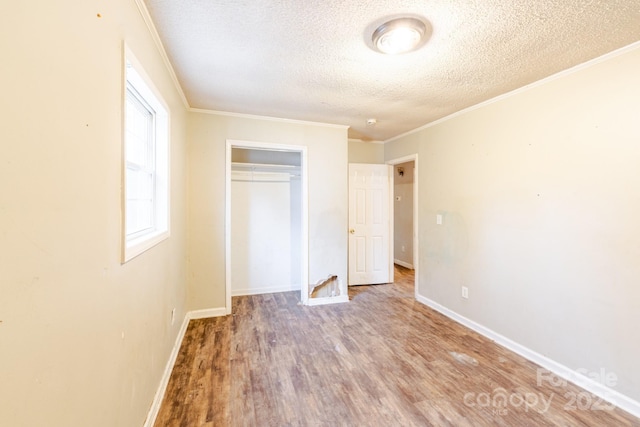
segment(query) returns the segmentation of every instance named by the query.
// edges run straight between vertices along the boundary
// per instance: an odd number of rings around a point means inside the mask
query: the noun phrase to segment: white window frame
[[[122,122],[122,263],[126,262],[139,255],[166,239],[170,236],[169,159],[169,138],[170,132],[169,109],[161,95],[129,48],[125,44],[123,62]],[[150,136],[153,140],[154,148],[154,156],[153,169],[149,171],[153,178],[153,215],[152,224],[150,228],[127,235],[127,169],[128,165],[126,139],[126,102],[128,96],[134,96],[152,115]]]

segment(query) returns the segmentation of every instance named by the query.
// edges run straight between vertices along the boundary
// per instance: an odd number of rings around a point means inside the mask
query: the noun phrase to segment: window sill
[[[125,244],[122,263],[125,263],[134,258],[165,240],[171,235],[168,229],[147,234],[125,242]]]

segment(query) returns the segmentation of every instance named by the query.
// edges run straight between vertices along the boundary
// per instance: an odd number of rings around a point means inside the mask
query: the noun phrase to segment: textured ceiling
[[[473,105],[640,40],[640,0],[375,0],[365,1],[327,0],[315,2],[295,0],[145,0],[190,106],[194,108],[348,125],[350,137],[366,140],[386,140]],[[429,21],[433,31],[429,42],[417,52],[387,57],[368,48],[371,33],[383,21],[401,15],[417,15]],[[377,118],[376,126],[366,126],[367,118]]]

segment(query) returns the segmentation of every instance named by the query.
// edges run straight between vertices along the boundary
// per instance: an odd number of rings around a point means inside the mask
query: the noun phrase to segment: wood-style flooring
[[[560,381],[536,365],[415,301],[412,271],[397,266],[395,284],[350,287],[350,303],[311,307],[299,305],[299,292],[234,297],[232,316],[190,321],[155,426],[640,426],[639,420],[571,384],[557,385]]]

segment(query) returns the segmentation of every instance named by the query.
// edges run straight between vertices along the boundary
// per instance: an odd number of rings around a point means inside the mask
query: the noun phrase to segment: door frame
[[[308,303],[309,260],[308,247],[308,187],[307,146],[292,145],[240,140],[226,139],[225,177],[225,306],[226,314],[231,314],[232,310],[231,281],[231,184],[232,148],[258,149],[276,151],[300,152],[301,157],[301,246],[302,250],[301,259],[301,298],[303,305]]]
[[[386,161],[385,163],[393,166],[411,161],[414,161],[414,176],[413,199],[413,240],[412,238],[413,250],[414,282],[414,295],[417,300],[418,296],[419,266],[419,241],[418,236],[419,226],[418,222],[419,202],[418,197],[419,193],[418,189],[419,179],[419,170],[418,153]],[[391,210],[393,214],[394,204],[393,190],[390,198]],[[394,252],[392,249],[391,254],[391,263],[393,266],[394,260]],[[395,172],[393,175],[392,185],[395,185]],[[393,221],[395,221],[395,215],[392,215]],[[395,224],[392,224],[392,231],[393,229]]]

